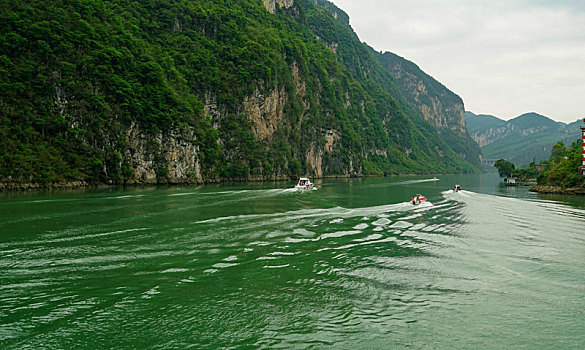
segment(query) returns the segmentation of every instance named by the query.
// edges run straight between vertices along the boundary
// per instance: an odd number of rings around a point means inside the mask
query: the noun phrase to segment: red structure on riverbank
[[[585,175],[585,126],[581,126],[581,140],[583,148],[583,162],[582,162],[580,167],[579,168],[579,174],[584,175]],[[583,122],[585,122],[585,119],[583,119]]]

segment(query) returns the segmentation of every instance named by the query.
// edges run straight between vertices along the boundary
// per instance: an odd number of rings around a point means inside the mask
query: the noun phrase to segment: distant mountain
[[[505,159],[521,167],[528,165],[533,160],[537,162],[548,159],[553,145],[560,141],[568,145],[580,137],[579,120],[569,124],[554,121],[547,117],[536,113],[526,113],[508,121],[503,120],[491,115],[478,115],[466,110],[465,115],[467,129],[472,138],[477,142],[482,151],[484,159]]]

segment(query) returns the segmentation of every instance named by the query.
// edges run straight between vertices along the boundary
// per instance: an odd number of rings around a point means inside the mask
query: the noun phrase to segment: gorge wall
[[[378,55],[380,61],[397,80],[404,95],[410,104],[421,112],[424,118],[438,129],[449,129],[463,136],[467,134],[465,125],[464,106],[462,99],[437,81],[421,70],[416,64],[390,52],[386,52]]]
[[[29,182],[45,186],[60,183],[80,184],[111,183],[197,183],[230,179],[274,179],[300,176],[342,176],[475,171],[478,158],[474,148],[465,144],[468,136],[461,132],[461,119],[457,119],[462,105],[450,101],[458,99],[399,66],[388,66],[352,32],[347,14],[327,1],[264,0],[261,5],[251,0],[239,0],[226,4],[205,0],[194,2],[169,2],[165,4],[57,3],[42,0],[33,4],[18,0],[9,3],[0,18],[6,24],[0,31],[0,74],[4,82],[0,91],[0,148],[0,181],[7,187]],[[64,21],[50,21],[65,15]]]

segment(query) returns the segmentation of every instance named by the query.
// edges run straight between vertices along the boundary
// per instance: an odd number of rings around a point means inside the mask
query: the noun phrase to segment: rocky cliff
[[[397,81],[404,95],[409,103],[419,111],[426,120],[435,126],[438,130],[448,129],[464,137],[468,137],[465,125],[464,106],[462,99],[433,78],[421,70],[416,64],[390,52],[386,52],[378,55],[380,61]]]
[[[315,0],[315,2],[325,7],[342,25],[335,30],[334,35],[320,27],[309,24],[318,39],[322,42],[337,55],[339,61],[358,79],[371,79],[377,81],[381,88],[389,92],[401,104],[404,111],[414,119],[420,116],[434,128],[459,156],[478,166],[481,155],[479,148],[468,134],[465,122],[465,109],[462,99],[439,82],[423,71],[413,62],[389,52],[380,53],[365,44],[357,45],[358,38],[349,25],[349,17],[340,9],[324,0]],[[436,153],[444,152],[439,148]]]
[[[289,8],[294,4],[294,0],[263,0],[263,3],[266,8],[270,13],[275,14],[278,9],[285,8]]]

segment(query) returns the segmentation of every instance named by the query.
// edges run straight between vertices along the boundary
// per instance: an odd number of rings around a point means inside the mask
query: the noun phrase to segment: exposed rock
[[[305,97],[306,91],[306,84],[304,80],[301,77],[297,63],[296,62],[292,64],[291,70],[291,74],[293,79],[293,83],[295,87],[295,91],[298,97],[302,98]],[[306,107],[308,108],[308,103]]]
[[[30,190],[51,189],[68,189],[85,187],[89,187],[91,185],[89,183],[82,181],[69,181],[57,182],[45,184],[30,182],[25,182],[11,181],[8,179],[0,181],[0,191],[26,191]]]
[[[158,132],[157,134],[147,133],[140,129],[133,123],[126,131],[126,145],[125,158],[129,161],[133,176],[126,182],[130,184],[137,183],[156,183],[161,182],[180,183],[203,182],[198,154],[199,146],[195,144],[196,138],[192,130],[172,131],[166,133]]]
[[[277,88],[272,90],[266,95],[261,94],[257,88],[253,95],[245,98],[243,104],[243,112],[248,115],[248,116],[253,123],[253,132],[258,140],[263,140],[270,137],[276,130],[283,119],[283,114],[284,106],[287,100],[287,96],[283,87],[279,89]]]
[[[530,188],[530,192],[535,192],[545,194],[555,194],[576,195],[585,195],[585,188],[580,187],[564,188],[559,186],[541,185],[537,185]]]
[[[328,153],[333,151],[333,147],[335,142],[340,139],[340,136],[337,130],[333,129],[329,129],[325,131],[325,141],[326,139],[325,149]]]
[[[317,5],[325,7],[332,14],[334,18],[343,24],[347,26],[349,26],[349,18],[348,14],[331,2],[326,0],[311,0]]]
[[[306,154],[306,162],[309,168],[313,170],[313,175],[317,177],[323,177],[322,161],[323,155],[323,150],[315,148],[315,143],[312,143]]]
[[[266,8],[270,13],[274,14],[278,8],[289,8],[294,4],[294,0],[263,0],[263,3]]]
[[[463,102],[460,97],[449,90],[437,81],[422,71],[413,63],[401,57],[391,53],[387,52],[379,56],[380,61],[397,80],[406,99],[416,108],[421,112],[423,118],[438,129],[449,129],[462,136],[468,137],[465,124],[465,111]]]
[[[488,145],[502,139],[504,139],[513,135],[516,136],[527,136],[535,133],[539,133],[551,129],[551,127],[547,126],[538,126],[534,127],[522,128],[516,125],[511,122],[506,122],[506,124],[502,126],[487,128],[469,134],[479,145],[481,147]]]
[[[221,119],[221,113],[218,108],[217,99],[217,95],[210,92],[205,93],[204,115],[209,116],[212,121],[213,128],[217,130],[219,127],[219,123]]]

